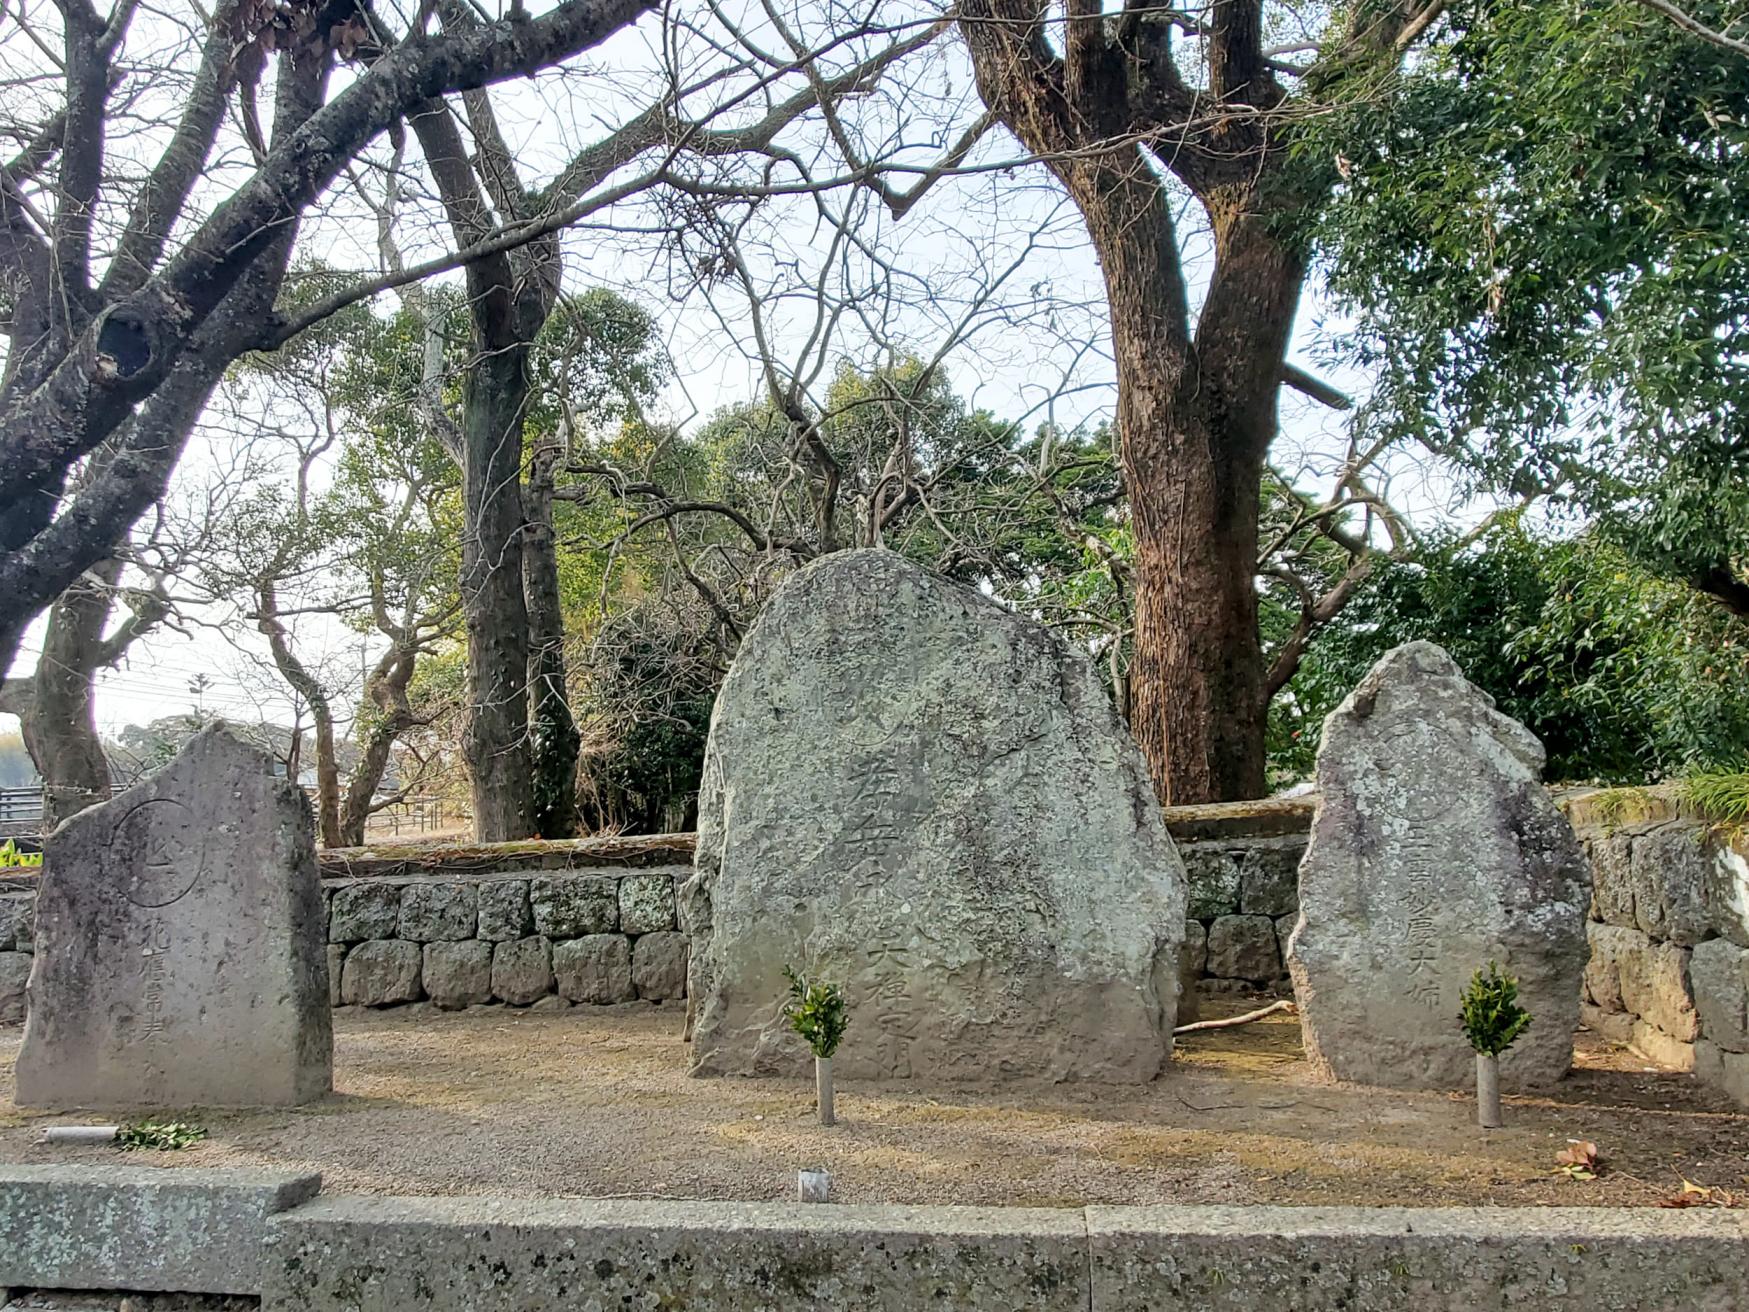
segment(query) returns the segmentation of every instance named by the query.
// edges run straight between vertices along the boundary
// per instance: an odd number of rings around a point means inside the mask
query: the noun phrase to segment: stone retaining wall
[[[501,845],[510,852],[478,847],[433,847],[407,851],[358,850],[324,854],[322,865],[327,924],[330,999],[334,1006],[386,1006],[425,1001],[447,1009],[492,1003],[560,1007],[577,1003],[666,1002],[685,997],[687,943],[676,918],[676,889],[691,867],[673,864],[672,835],[660,847],[639,847],[636,860],[669,858],[670,864],[646,865],[616,858],[599,844]],[[0,883],[0,1025],[22,1022],[34,941],[34,890],[26,879]]]
[[[545,1006],[682,999],[685,991],[686,938],[675,918],[675,889],[690,874],[691,834],[643,838],[489,845],[414,844],[323,853],[321,863],[328,906],[330,987],[334,1005],[388,1006],[425,1000],[445,1008],[490,1003]],[[1562,802],[1592,862],[1595,881],[1582,1018],[1593,1030],[1658,1062],[1690,1070],[1749,1105],[1749,839],[1692,813],[1666,788],[1569,795]],[[1286,941],[1297,916],[1297,867],[1307,840],[1313,802],[1303,799],[1168,809],[1165,816],[1191,880],[1184,968],[1186,985],[1212,990],[1280,985]],[[22,1021],[34,936],[34,875],[0,876],[0,1025]],[[1189,987],[1182,1016],[1195,1013]]]
[[[497,872],[471,877],[436,875],[325,880],[328,915],[330,995],[334,1005],[384,1006],[427,1000],[446,1010],[495,1002],[514,1005],[609,1004],[639,1000],[674,1001],[685,995],[687,939],[676,927],[676,886],[690,874],[687,866],[622,871],[558,871],[524,878]]]
[[[1308,841],[1313,806],[1309,799],[1293,799],[1166,809],[1166,818],[1186,869],[1189,884],[1188,915],[1181,972],[1188,996],[1190,985],[1209,991],[1276,986],[1286,978],[1286,945],[1298,915],[1298,867]]]
[[[1595,792],[1568,799],[1566,809],[1591,861],[1595,881],[1590,921],[1591,958],[1586,973],[1582,1016],[1588,1027],[1650,1059],[1688,1071],[1749,1104],[1749,863],[1743,835],[1695,813],[1669,788]]]
[[[34,878],[9,877],[0,881],[0,1025],[21,1023],[25,1014],[25,985],[33,959],[35,907]]]
[[[676,889],[689,876],[693,834],[482,845],[426,843],[337,850],[319,854],[328,918],[330,994],[333,1005],[379,1007],[426,1001],[446,1009],[493,1003],[546,1006],[680,1000],[685,994],[687,939],[676,918]],[[1306,843],[1312,807],[1305,799],[1166,809],[1166,818],[1191,880],[1183,966],[1189,1016],[1194,1010],[1191,986],[1214,990],[1280,985],[1287,940],[1297,914],[1297,866]],[[34,876],[0,877],[0,1025],[22,1022],[34,937]]]
[[[677,924],[676,890],[690,873],[692,834],[475,845],[450,843],[394,845],[322,852],[319,857],[328,916],[330,997],[334,1005],[381,1007],[427,1000],[445,1010],[492,1003],[537,1007],[675,1000],[685,997],[687,941]]]
[[[421,844],[323,853],[321,863],[328,909],[330,988],[334,1005],[388,1006],[425,1000],[446,1009],[490,1003],[542,1006],[683,999],[688,941],[676,920],[676,886],[690,874],[691,834],[642,838],[489,845]],[[1595,881],[1582,1018],[1591,1029],[1658,1062],[1689,1070],[1749,1105],[1749,840],[1689,812],[1668,789],[1647,789],[1571,795],[1562,802],[1592,862]],[[1280,985],[1287,938],[1297,917],[1297,873],[1314,805],[1303,799],[1167,809],[1166,818],[1190,880],[1181,1019],[1195,1015],[1194,992]],[[0,876],[0,1025],[22,1021],[34,936],[34,876]]]

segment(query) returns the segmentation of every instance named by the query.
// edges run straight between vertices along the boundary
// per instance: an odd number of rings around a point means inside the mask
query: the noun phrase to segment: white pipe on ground
[[[76,1144],[108,1143],[115,1140],[120,1130],[119,1125],[74,1125],[70,1126],[50,1126],[45,1129],[42,1138],[43,1143]]]

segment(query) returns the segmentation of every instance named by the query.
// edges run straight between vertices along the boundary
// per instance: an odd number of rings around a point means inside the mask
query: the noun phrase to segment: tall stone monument
[[[332,1089],[332,1047],[324,920],[308,803],[294,784],[273,776],[270,758],[218,727],[198,733],[165,769],[106,803],[70,818],[49,837],[37,907],[36,956],[28,987],[28,1019],[16,1070],[17,1102],[23,1106],[96,1108],[291,1105],[320,1097]]]
[[[976,592],[942,580],[882,549],[834,553],[785,581],[745,640],[718,698],[706,754],[695,873],[682,895],[691,941],[689,1018],[695,1074],[801,1073],[807,1050],[783,1023],[786,965],[845,988],[850,1025],[834,1063],[840,1078],[1142,1082],[1157,1076],[1170,1051],[1186,895],[1184,870],[1166,833],[1142,759],[1083,653]]]
[[[1317,764],[1319,799],[1311,840],[1300,869],[1300,914],[1288,951],[1308,1059],[1327,1076],[1377,1085],[1453,1090],[1474,1087],[1474,1055],[1459,1026],[1460,994],[1474,972],[1492,960],[1518,980],[1532,1026],[1501,1059],[1504,1084],[1545,1085],[1564,1075],[1571,1061],[1587,947],[1585,926],[1591,883],[1589,867],[1569,825],[1542,787],[1543,747],[1526,728],[1496,710],[1490,697],[1469,683],[1444,649],[1415,641],[1388,652],[1326,722]]]

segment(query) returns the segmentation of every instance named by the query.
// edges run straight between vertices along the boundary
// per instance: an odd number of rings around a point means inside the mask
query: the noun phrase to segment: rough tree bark
[[[1256,200],[1241,193],[1214,216],[1217,270],[1194,335],[1189,331],[1184,285],[1164,189],[1132,149],[1127,158],[1067,161],[1056,168],[1086,219],[1105,277],[1119,384],[1117,420],[1135,539],[1135,639],[1129,678],[1131,730],[1143,747],[1163,802],[1172,804],[1256,797],[1265,792],[1264,721],[1267,706],[1254,577],[1258,545],[1259,490],[1268,446],[1275,433],[1277,384],[1303,276],[1300,264],[1249,215]]]
[[[161,597],[141,593],[133,597],[133,613],[106,636],[123,567],[121,560],[110,558],[82,576],[50,609],[39,662],[32,676],[6,680],[0,687],[0,711],[18,716],[27,750],[43,781],[45,830],[109,796],[112,777],[92,708],[96,673],[118,662],[131,642],[155,626],[168,610]]]
[[[471,714],[466,746],[473,782],[476,832],[480,840],[570,836],[578,823],[575,789],[579,737],[567,703],[555,547],[551,529],[552,469],[531,469],[527,513],[514,521],[496,495],[516,491],[508,478],[513,445],[520,461],[522,420],[530,399],[526,357],[559,300],[562,270],[559,242],[551,235],[468,265],[469,308],[475,359],[490,364],[494,378],[483,387],[470,378],[459,429],[444,416],[432,415],[463,466],[474,465],[479,497],[466,496],[467,540],[463,593],[470,639]],[[434,100],[410,117],[457,244],[474,245],[492,231],[493,216],[517,224],[566,207],[645,153],[680,150],[703,156],[767,151],[779,131],[821,103],[871,87],[896,60],[934,41],[938,28],[932,24],[829,79],[816,77],[749,124],[720,128],[679,118],[672,94],[578,152],[552,182],[538,191],[525,187],[484,90],[461,98],[474,151],[470,152],[450,108]],[[479,20],[465,5],[442,0],[436,8],[448,30],[471,33]],[[519,556],[521,573],[514,599],[509,569]],[[511,675],[519,656],[523,673]]]
[[[535,829],[540,837],[550,839],[576,836],[579,821],[576,782],[581,737],[568,703],[563,623],[553,522],[554,472],[559,453],[556,444],[542,443],[531,455],[525,494],[524,585],[530,632],[530,690],[533,721],[532,760]]]
[[[530,347],[553,301],[546,278],[520,276],[522,260],[502,252],[469,264],[466,274],[471,341],[458,435],[464,511],[461,596],[468,637],[469,705],[463,746],[470,773],[475,838],[482,842],[515,840],[535,833],[528,697],[530,638],[523,579],[524,531],[522,484],[525,421],[530,391]],[[457,125],[446,105],[432,101],[410,118],[457,243],[474,244],[493,229],[493,219]]]
[[[531,396],[526,357],[559,300],[562,270],[558,239],[550,234],[468,264],[468,302],[477,375],[487,366],[489,380],[469,379],[459,426],[429,396],[423,405],[465,470],[466,546],[463,595],[470,641],[470,718],[465,747],[472,777],[477,835],[483,840],[572,834],[577,823],[575,781],[579,738],[566,699],[556,557],[550,522],[551,470],[531,471],[527,513],[515,521],[498,498],[515,490],[508,480],[512,450],[520,461],[523,418]],[[457,244],[475,245],[492,232],[494,220],[518,225],[564,209],[644,154],[681,151],[705,156],[768,151],[778,131],[821,103],[871,87],[895,61],[935,40],[940,24],[912,34],[830,79],[815,76],[752,123],[720,128],[680,118],[672,91],[617,130],[580,150],[548,185],[535,191],[524,184],[486,92],[470,92],[455,109],[433,98],[410,117]],[[454,0],[435,5],[447,31],[463,35],[477,30],[478,14]],[[664,164],[629,186],[652,186],[663,179]],[[519,593],[512,598],[510,569],[520,556]],[[812,55],[800,54],[785,73],[807,66]],[[511,672],[519,657],[525,662],[520,676]]]
[[[109,796],[110,775],[93,709],[94,677],[104,660],[99,652],[112,601],[109,589],[119,579],[119,563],[103,562],[96,571],[102,579],[81,578],[52,608],[39,661],[19,714],[25,745],[43,781],[45,830]]]
[[[316,812],[320,841],[325,848],[343,845],[340,819],[339,774],[332,708],[325,687],[294,653],[279,610],[276,588],[271,580],[258,582],[255,592],[257,630],[267,638],[272,658],[284,681],[308,704],[314,726],[317,784]]]
[[[1118,382],[1117,427],[1136,542],[1134,658],[1129,680],[1131,727],[1150,765],[1162,803],[1175,804],[1244,799],[1265,792],[1266,674],[1257,623],[1256,571],[1260,488],[1304,269],[1303,256],[1288,236],[1293,216],[1319,193],[1287,155],[1287,93],[1262,45],[1262,0],[1216,0],[1200,18],[1135,2],[1113,15],[1087,0],[1070,0],[1051,44],[1037,7],[1017,0],[966,0],[960,23],[985,105],[1056,176],[1083,215],[1106,282]],[[1167,172],[1198,200],[1214,233],[1213,267],[1205,300],[1192,317]],[[1407,4],[1373,0],[1331,33],[1319,60],[1339,63],[1392,46],[1411,18]],[[1173,34],[1183,26],[1202,40],[1202,84],[1192,87],[1175,61]]]
[[[402,734],[420,721],[410,707],[407,691],[414,674],[418,651],[396,638],[366,678],[365,696],[375,710],[359,741],[359,755],[349,778],[340,816],[340,846],[363,846],[367,824],[375,806],[375,796],[387,769],[395,745]]]
[[[528,619],[523,590],[521,473],[524,405],[527,393],[527,344],[511,332],[501,332],[509,313],[502,305],[495,313],[475,314],[476,356],[464,386],[462,479],[465,522],[461,590],[468,639],[469,703],[464,742],[471,778],[475,837],[480,842],[506,841],[532,835],[532,764],[528,739]],[[500,287],[485,294],[501,303],[507,295]]]

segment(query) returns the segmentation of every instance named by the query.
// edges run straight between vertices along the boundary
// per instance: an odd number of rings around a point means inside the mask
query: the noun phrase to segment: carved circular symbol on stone
[[[1406,819],[1416,822],[1431,822],[1448,812],[1454,789],[1444,775],[1452,768],[1464,766],[1463,744],[1446,725],[1426,720],[1406,720],[1381,730],[1375,767],[1398,782],[1400,794],[1399,803]]]
[[[124,894],[132,904],[145,908],[165,907],[179,900],[193,888],[205,870],[205,844],[199,818],[183,803],[166,797],[137,803],[116,825],[109,854],[111,872],[121,881]]]

